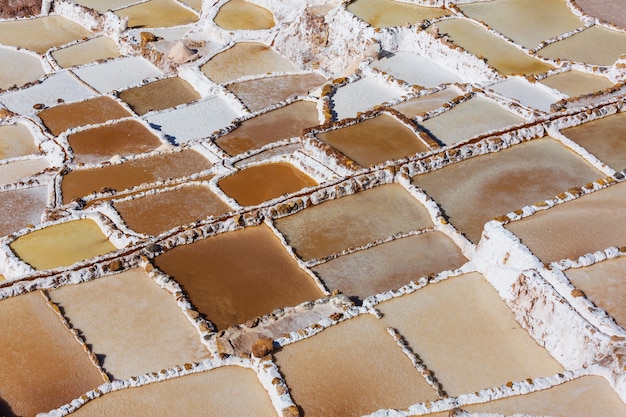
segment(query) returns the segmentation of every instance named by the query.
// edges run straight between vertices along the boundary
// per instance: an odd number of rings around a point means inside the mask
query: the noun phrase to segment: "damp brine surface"
[[[457,88],[453,87],[449,87],[437,92],[402,102],[391,107],[403,114],[407,117],[412,118],[417,116],[440,108],[444,104],[464,94]]]
[[[32,19],[9,21],[4,21],[0,22],[0,43],[12,46],[19,46],[41,54],[45,53],[48,49],[54,46],[60,46],[73,41],[92,35],[92,33],[83,27],[71,21],[60,16],[46,16]],[[34,32],[38,36],[33,36]]]
[[[388,0],[358,0],[347,5],[347,10],[360,18],[375,27],[388,27],[403,26],[407,23],[414,24],[425,20],[429,20],[450,14],[448,10],[436,7],[428,7],[416,5],[404,2]]]
[[[261,225],[218,235],[177,247],[155,258],[156,266],[180,283],[191,300],[192,304],[221,330],[271,312],[276,308],[296,305],[302,302],[319,298],[323,295],[312,279],[289,255],[279,240],[267,226]]]
[[[220,27],[227,30],[253,30],[268,29],[274,26],[275,24],[272,12],[265,8],[249,2],[245,0],[230,0],[219,9],[214,19],[215,23]]]
[[[28,83],[33,82],[44,76],[45,73],[41,62],[39,58],[24,52],[0,47],[0,61],[2,64],[0,67],[0,90],[8,89],[14,86],[20,87]]]
[[[124,101],[139,115],[143,115],[151,111],[162,110],[197,100],[201,97],[195,89],[187,82],[178,76],[152,82],[141,86],[128,89],[119,93],[119,98]]]
[[[613,83],[604,77],[594,75],[572,70],[562,73],[550,76],[540,81],[543,84],[560,91],[563,93],[573,97],[606,89],[612,87]]]
[[[105,59],[115,58],[120,56],[117,46],[113,40],[106,36],[100,36],[81,43],[51,52],[52,56],[60,67],[65,68],[81,65]]]
[[[461,78],[435,62],[425,57],[409,52],[398,51],[387,58],[384,58],[377,62],[372,63],[372,66],[377,69],[391,74],[395,77],[405,81],[411,84],[418,85],[428,88],[432,88],[445,83],[462,82]]]
[[[4,214],[0,218],[0,236],[4,236],[21,229],[31,224],[35,225],[41,222],[41,218],[47,206],[48,198],[48,191],[47,186],[36,187],[5,191],[0,193],[0,212]]]
[[[198,21],[198,15],[183,7],[173,0],[150,0],[146,2],[137,4],[121,9],[115,11],[114,13],[122,18],[128,18],[128,28],[150,28],[169,27],[190,24]]]
[[[33,136],[29,129],[24,125],[16,123],[17,124],[0,125],[0,160],[11,158],[24,156],[39,153],[39,149],[35,144]]]
[[[3,164],[0,164],[0,184],[8,184],[16,182],[26,177],[42,173],[46,169],[50,167],[50,166],[47,160],[43,158],[37,158],[35,159],[28,159],[18,160]]]

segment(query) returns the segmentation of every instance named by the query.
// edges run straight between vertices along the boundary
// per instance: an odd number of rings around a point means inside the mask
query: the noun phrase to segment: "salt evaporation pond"
[[[224,30],[252,30],[271,29],[275,24],[273,14],[265,8],[245,0],[230,0],[221,6],[214,19],[215,23]]]

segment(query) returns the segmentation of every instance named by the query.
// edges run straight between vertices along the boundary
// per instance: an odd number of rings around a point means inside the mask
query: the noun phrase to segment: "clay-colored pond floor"
[[[626,183],[621,183],[538,213],[522,220],[510,223],[505,227],[522,239],[523,244],[529,247],[532,252],[544,262],[549,262],[567,258],[574,258],[613,246],[619,246],[626,245],[626,238],[621,227],[615,227],[626,221],[626,215],[623,208],[626,203]]]
[[[0,184],[8,184],[16,182],[26,177],[40,173],[49,167],[48,161],[42,158],[36,159],[28,159],[15,161],[4,164],[0,164]]]
[[[563,130],[562,133],[569,138],[586,149],[615,170],[620,171],[626,168],[626,113],[623,112],[574,127]]]
[[[48,197],[48,188],[45,186],[5,191],[0,193],[0,212],[4,214],[0,218],[0,236],[4,236],[21,229],[31,224],[35,225],[41,223],[41,217],[47,205]]]
[[[463,19],[454,19],[440,22],[436,24],[441,34],[447,34],[451,41],[473,54],[487,58],[487,63],[503,74],[505,75],[518,74],[534,74],[543,73],[553,68],[552,66],[542,62],[526,54],[511,44],[487,31],[477,24]]]
[[[289,194],[304,188],[313,186],[318,184],[315,180],[289,163],[269,163],[249,167],[244,169],[224,178],[218,182],[218,186],[229,196],[236,200],[240,205],[245,206],[256,205],[283,195]]]
[[[297,254],[306,261],[340,252],[351,247],[359,246],[403,232],[423,229],[433,225],[427,210],[401,186],[396,184],[381,186],[310,207],[293,215],[277,219],[274,224],[285,236],[289,244],[296,249]]]
[[[302,100],[258,116],[243,122],[234,130],[214,141],[217,145],[232,156],[284,139],[299,137],[303,129],[318,125],[319,121],[316,102]]]
[[[128,104],[138,115],[143,115],[151,111],[161,110],[197,100],[201,97],[195,89],[187,82],[178,76],[156,81],[120,92],[119,97]]]
[[[307,300],[317,299],[323,295],[309,275],[291,258],[279,240],[267,226],[262,225],[233,232],[225,233],[189,244],[177,247],[154,259],[159,269],[170,275],[181,284],[194,306],[221,330],[271,312],[276,308],[296,305]]]
[[[275,24],[272,12],[262,7],[244,0],[230,0],[220,8],[214,19],[215,23],[220,27],[227,30],[255,30],[268,29],[274,26]]]
[[[4,318],[2,326],[3,340],[3,348],[0,354],[0,390],[2,397],[0,404],[0,414],[4,416],[34,416],[40,412],[46,412],[69,402],[103,383],[104,379],[75,338],[64,326],[57,315],[47,304],[46,300],[38,290],[24,295],[3,300],[0,304],[0,316]]]
[[[119,164],[104,166],[99,168],[81,169],[75,170],[64,176],[61,186],[63,197],[63,203],[67,204],[75,198],[86,196],[95,192],[100,192],[104,187],[120,191],[142,184],[187,176],[210,168],[212,164],[200,154],[192,150],[187,150],[180,152],[164,153]]]
[[[450,11],[437,7],[428,7],[411,4],[403,2],[388,0],[358,0],[349,4],[347,8],[353,14],[375,27],[388,27],[403,26],[407,23],[414,24],[418,23],[424,20],[431,20],[438,17],[449,15]]]
[[[213,81],[220,84],[232,81],[245,76],[275,72],[289,72],[297,70],[291,63],[267,46],[261,43],[255,42],[239,42],[232,47],[224,51],[217,54],[201,67],[202,72]]]
[[[159,416],[170,415],[177,415],[193,417],[205,417],[210,409],[210,416],[244,416],[275,417],[276,413],[266,392],[252,370],[231,366],[185,376],[165,381],[109,393],[88,403],[71,415],[74,416],[95,416],[110,417],[124,415],[134,416],[147,415]]]
[[[29,129],[24,124],[11,124],[9,125],[0,125],[0,160],[5,159],[24,156],[39,153],[39,149],[35,144],[33,136]]]
[[[382,322],[384,326],[393,327],[407,340],[408,344],[434,374],[446,392],[451,395],[473,392],[485,388],[503,385],[510,381],[518,381],[541,376],[550,376],[564,370],[542,347],[538,345],[516,321],[511,311],[501,299],[495,289],[479,273],[471,273],[426,286],[414,293],[382,303],[377,306],[383,314]]]
[[[131,116],[132,115],[116,101],[110,97],[106,96],[98,96],[98,97],[79,102],[55,106],[41,111],[38,115],[48,129],[53,135],[58,136],[68,129],[91,124],[99,124],[107,121]]]
[[[626,33],[621,32],[596,25],[589,28],[568,38],[549,45],[537,51],[537,55],[554,59],[558,58],[595,65],[604,65],[608,66],[613,65],[618,58],[626,51]],[[597,46],[602,44],[602,48]]]
[[[176,227],[212,216],[216,216],[228,212],[231,208],[205,186],[189,186],[164,192],[149,194],[139,198],[113,203],[116,209],[130,228],[141,233],[156,235]]]
[[[489,402],[484,404],[479,404],[462,407],[466,411],[480,413],[495,413],[509,415],[517,414],[560,417],[583,417],[594,415],[609,417],[616,417],[623,416],[626,412],[626,406],[603,377],[593,376],[585,376],[549,389],[532,393]]]
[[[397,110],[409,118],[413,118],[417,116],[439,108],[444,104],[464,94],[457,88],[453,87],[449,87],[441,91],[430,94],[414,99],[405,101],[391,107]]]
[[[571,12],[565,0],[497,0],[483,3],[463,4],[459,6],[463,13],[479,21],[483,21],[497,31],[528,48],[535,48],[542,41],[584,26],[582,22]]]
[[[398,51],[390,57],[381,59],[381,60],[372,64],[373,67],[380,70],[391,74],[395,77],[409,83],[422,86],[428,88],[432,88],[444,83],[453,83],[462,81],[460,77],[433,61],[425,57],[413,53]]]
[[[478,243],[485,223],[496,217],[549,198],[574,186],[579,186],[603,177],[602,173],[578,156],[553,139],[545,138],[522,143],[496,153],[479,156],[413,178],[413,183],[424,190],[438,202],[452,223],[474,243]]]
[[[321,333],[311,338],[286,346],[275,354],[276,361],[289,387],[294,401],[301,407],[307,417],[330,416],[359,416],[371,413],[382,408],[404,409],[412,404],[437,399],[437,393],[430,387],[386,331],[384,324],[369,315],[364,315],[326,329]]]
[[[52,47],[61,45],[90,36],[92,33],[81,26],[61,16],[46,16],[41,18],[0,22],[0,43],[11,46],[19,46],[33,51],[42,54]],[[37,33],[37,36],[32,36],[33,33]]]
[[[450,145],[490,131],[503,129],[515,125],[524,123],[524,119],[514,114],[501,105],[493,101],[483,97],[478,96],[466,101],[439,115],[420,123],[436,138],[445,144]]]
[[[292,75],[270,77],[253,80],[237,82],[228,86],[228,90],[235,94],[246,106],[251,112],[255,112],[284,101],[293,97],[307,95],[310,90],[320,86],[326,82],[325,78],[317,74],[296,74]]]
[[[379,81],[368,78],[363,78],[355,82],[350,83],[339,88],[332,96],[332,110],[335,114],[333,118],[337,120],[356,117],[357,113],[366,111],[376,105],[399,98],[400,94]]]
[[[547,77],[539,82],[546,85],[572,97],[578,96],[606,89],[614,84],[606,78],[573,70]]]
[[[79,329],[94,353],[101,358],[101,364],[105,371],[117,379],[124,379],[162,369],[193,362],[199,362],[209,357],[209,353],[200,341],[200,336],[177,305],[173,295],[167,291],[162,289],[141,269],[134,269],[119,274],[75,285],[68,285],[50,292],[50,297],[62,310],[65,315],[75,328]]]
[[[380,164],[386,161],[399,159],[428,151],[429,147],[422,141],[412,129],[392,116],[384,114],[362,121],[356,124],[322,133],[317,134],[317,138],[335,148],[360,165],[365,167]]]
[[[108,239],[95,221],[88,219],[81,219],[49,226],[22,236],[10,243],[10,247],[17,256],[37,270],[42,270],[72,265],[77,262],[105,254],[117,249]]]
[[[137,4],[126,8],[115,11],[115,14],[123,18],[128,17],[128,28],[148,28],[169,27],[189,24],[198,21],[198,15],[183,7],[173,0],[151,0],[144,3]]]
[[[159,138],[143,124],[135,120],[125,120],[116,123],[85,130],[71,134],[67,137],[68,141],[74,152],[74,161],[78,163],[94,163],[103,162],[109,159],[115,155],[127,156],[151,151],[163,144]]]
[[[100,36],[90,40],[58,50],[52,52],[52,56],[60,67],[65,68],[81,65],[105,59],[115,58],[120,56],[117,46],[113,40],[106,36]]]
[[[446,270],[453,270],[459,267],[467,261],[460,250],[451,239],[442,233],[434,231],[385,243],[366,250],[342,256],[313,268],[314,272],[318,275],[329,289],[339,289],[342,293],[362,299],[372,295],[399,288],[422,276]]]
[[[8,89],[14,86],[20,87],[27,83],[35,81],[42,77],[45,73],[39,58],[25,52],[4,48],[0,48],[0,60],[3,64],[0,67],[0,90]]]

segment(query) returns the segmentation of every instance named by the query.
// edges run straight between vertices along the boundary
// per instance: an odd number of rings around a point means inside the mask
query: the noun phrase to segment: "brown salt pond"
[[[420,123],[436,138],[447,145],[451,145],[487,132],[497,130],[501,130],[514,125],[524,124],[525,120],[521,117],[513,113],[501,105],[489,99],[480,96],[476,96],[455,106],[451,109],[439,115]]]
[[[618,325],[626,329],[626,281],[623,276],[626,271],[626,257],[623,256],[618,258],[605,261],[581,268],[570,269],[565,272],[571,283],[577,288],[583,291],[587,297],[597,306],[604,309],[614,318]]]
[[[0,48],[0,62],[2,62],[2,66],[0,66],[0,90],[8,89],[14,86],[20,87],[30,82],[33,82],[44,76],[45,73],[41,62],[39,58],[28,53],[7,48]]]
[[[146,84],[125,90],[119,93],[119,98],[127,103],[138,115],[143,115],[151,111],[162,110],[197,100],[201,98],[200,94],[186,81],[178,77],[171,77]]]
[[[29,293],[0,301],[0,316],[4,318],[2,326],[3,336],[3,348],[0,354],[0,391],[2,395],[0,402],[0,414],[4,416],[34,416],[65,404],[105,382],[101,374],[90,360],[84,349],[64,326],[56,313],[48,305],[45,298],[39,291]]]
[[[620,171],[626,168],[626,113],[622,112],[599,119],[574,127],[563,130],[562,133],[569,138],[586,149],[601,160],[616,170]]]
[[[96,222],[89,219],[81,219],[49,226],[22,236],[11,242],[9,246],[17,256],[37,270],[42,270],[68,266],[80,261],[102,255],[117,250],[115,246],[110,242]]]
[[[149,183],[166,180],[170,178],[180,178],[209,169],[213,165],[200,154],[192,150],[185,150],[181,152],[171,152],[158,154],[143,158],[128,161],[121,164],[107,165],[98,168],[82,169],[77,169],[64,176],[61,185],[64,205],[70,202],[75,198],[82,197],[100,191],[105,188],[121,191],[145,183]]]
[[[74,153],[74,162],[79,163],[97,163],[106,161],[115,155],[127,156],[134,154],[148,152],[155,149],[163,144],[155,134],[143,124],[135,120],[128,119],[119,122],[89,129],[68,135],[67,139]]]
[[[496,0],[488,2],[458,5],[464,14],[479,21],[483,21],[497,31],[505,35],[514,41],[528,48],[533,48],[538,46],[540,42],[584,26],[583,22],[572,13],[565,0]]]
[[[210,409],[210,416],[244,416],[275,417],[276,413],[267,394],[252,370],[231,366],[193,374],[143,386],[112,392],[88,403],[72,414],[77,417],[84,416],[155,415],[177,415],[193,417],[205,417]]]
[[[297,254],[305,260],[323,257],[355,246],[359,246],[400,233],[432,227],[432,222],[427,210],[401,186],[397,184],[388,184],[313,206],[295,214],[275,220],[275,225],[285,236],[289,244],[296,249]]]
[[[451,239],[441,232],[433,231],[392,241],[369,249],[342,256],[313,268],[314,272],[318,275],[329,289],[337,289],[346,295],[355,296],[364,299],[372,295],[399,288],[422,276],[446,270],[455,270],[467,261],[460,249]]]
[[[49,292],[50,298],[57,304],[74,327],[80,330],[91,350],[100,358],[103,369],[115,379],[124,379],[162,369],[193,362],[200,362],[210,356],[208,351],[202,344],[198,333],[177,305],[173,295],[167,291],[162,289],[141,269],[134,269],[122,273],[75,285],[68,285]]]
[[[233,131],[215,140],[217,145],[232,156],[246,152],[283,139],[299,137],[303,129],[314,126],[319,124],[317,105],[314,101],[302,100],[244,121]]]
[[[276,72],[289,72],[296,71],[296,68],[287,60],[266,45],[256,42],[239,42],[230,48],[213,56],[208,62],[201,67],[202,72],[208,77],[215,82],[221,84],[246,76]]]
[[[608,66],[613,65],[620,56],[626,52],[626,33],[595,25],[566,39],[560,41],[549,45],[537,51],[537,55],[549,58],[555,59],[559,58],[577,62],[583,62],[588,64]],[[602,48],[597,46],[602,44]]]
[[[115,42],[110,38],[106,36],[101,36],[61,49],[51,52],[52,56],[60,67],[65,68],[82,65],[100,60],[119,57],[120,53]]]
[[[156,266],[180,283],[196,308],[221,330],[271,312],[275,309],[293,306],[305,301],[319,298],[324,295],[317,287],[313,280],[289,255],[279,240],[267,226],[263,225],[225,233],[186,245],[179,246],[155,258]]]
[[[514,315],[492,286],[477,272],[447,279],[435,284],[430,284],[416,292],[382,303],[377,306],[383,314],[382,325],[397,329],[412,349],[435,375],[446,393],[453,395],[471,393],[484,388],[501,386],[510,381],[517,381],[544,376],[551,376],[564,370],[540,345],[539,346],[515,320]]]
[[[115,202],[114,206],[129,227],[138,232],[153,235],[157,235],[173,228],[212,216],[216,216],[230,211],[230,207],[225,203],[207,187],[194,185],[158,193],[152,194],[126,201]]]
[[[458,89],[454,87],[448,87],[446,89],[410,100],[405,101],[391,107],[408,117],[413,118],[417,116],[440,108],[444,104],[464,94]]]
[[[0,192],[0,212],[3,213],[0,219],[0,236],[4,236],[21,229],[31,224],[35,225],[40,223],[43,212],[47,206],[48,198],[48,190],[47,186],[39,186],[41,187],[26,188]]]
[[[39,153],[39,149],[35,144],[33,136],[29,129],[23,124],[15,123],[17,124],[0,125],[0,160],[5,159],[24,156]]]
[[[296,75],[277,76],[239,82],[229,85],[228,89],[238,97],[246,106],[251,112],[255,112],[293,97],[305,95],[311,90],[320,86],[326,82],[325,78],[318,74],[294,74]]]
[[[302,408],[306,417],[331,416],[359,416],[371,413],[382,408],[404,409],[412,404],[437,399],[436,391],[431,388],[387,332],[384,325],[371,315],[363,315],[335,325],[312,337],[284,347],[275,354],[276,361],[288,385],[295,403]]]
[[[450,15],[449,11],[443,8],[421,6],[404,2],[387,0],[358,0],[351,3],[347,6],[347,10],[374,27],[390,27],[403,26],[407,23],[414,24],[418,23],[424,20],[431,20],[443,16]]]
[[[543,211],[538,212],[527,218],[507,224],[505,228],[516,234],[531,251],[544,262],[550,262],[568,258],[574,258],[613,246],[621,246],[626,245],[626,240],[623,225],[626,221],[626,215],[623,208],[626,203],[626,183],[621,183]]]
[[[236,200],[241,206],[250,206],[259,204],[265,201],[271,200],[280,196],[292,193],[301,189],[318,185],[315,180],[289,163],[279,163],[270,163],[252,166],[241,170],[224,178],[218,182],[218,186],[229,196]]]
[[[521,74],[537,74],[546,72],[554,67],[530,56],[504,40],[489,32],[477,24],[467,20],[461,19],[452,19],[437,23],[440,33],[449,35],[451,41],[473,54],[478,56],[482,56],[486,58],[489,65],[493,67],[504,75]]]
[[[60,105],[48,108],[40,112],[38,115],[48,129],[53,135],[58,136],[68,129],[91,124],[99,124],[107,121],[131,116],[131,114],[112,98],[107,96],[100,96],[95,98],[73,103]]]
[[[414,177],[413,182],[438,202],[452,223],[474,243],[478,243],[485,223],[496,217],[549,198],[574,186],[582,185],[605,176],[591,165],[556,141],[550,138],[542,138],[519,144],[499,152],[480,156],[447,166],[441,169]]]
[[[0,22],[0,43],[5,45],[18,46],[43,54],[52,47],[57,47],[92,35],[92,33],[81,26],[67,19],[60,16],[47,16],[32,19],[5,21]],[[32,36],[34,32],[38,36]]]
[[[606,89],[613,86],[613,83],[604,77],[589,74],[572,70],[548,77],[540,81],[541,83],[546,85],[572,97],[578,96]]]
[[[500,415],[529,415],[561,417],[585,417],[593,415],[608,417],[619,417],[626,414],[626,406],[604,378],[594,375],[581,377],[572,381],[544,390],[524,395],[519,395],[482,404],[463,406],[464,410],[477,413],[496,413]]]
[[[43,158],[38,158],[36,159],[31,159],[19,160],[4,164],[0,164],[0,184],[8,184],[16,182],[24,178],[41,173],[41,172],[50,167],[47,160]]]
[[[198,20],[198,15],[183,7],[174,0],[150,0],[146,2],[137,4],[121,9],[115,11],[114,13],[122,18],[128,18],[128,28],[149,28],[170,27],[184,25],[194,23]]]
[[[395,118],[384,113],[373,118],[345,127],[317,134],[317,138],[335,148],[363,167],[377,165],[386,161],[400,159],[420,153],[426,152],[430,149],[415,132],[406,125]]]
[[[265,8],[245,0],[230,0],[221,7],[214,19],[215,23],[223,29],[230,30],[259,30],[272,28],[275,24],[272,12]]]

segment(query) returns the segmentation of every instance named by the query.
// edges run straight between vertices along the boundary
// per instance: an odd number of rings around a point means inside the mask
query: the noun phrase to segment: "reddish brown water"
[[[39,153],[39,148],[35,144],[34,139],[29,129],[25,126],[21,124],[14,124],[10,125],[0,125],[0,160],[5,159],[35,154]]]
[[[48,197],[48,190],[46,186],[38,187],[8,191],[0,193],[0,212],[4,214],[0,218],[0,236],[4,236],[23,228],[30,224],[35,225],[41,223],[41,217],[47,205]]]
[[[57,136],[68,129],[90,124],[97,124],[107,122],[105,121],[131,116],[131,114],[127,111],[112,98],[105,96],[95,98],[80,102],[60,105],[43,110],[38,115],[51,133]]]
[[[137,4],[114,12],[118,16],[128,18],[128,28],[150,28],[169,27],[189,24],[198,21],[198,15],[181,6],[173,0],[151,0],[144,3]]]
[[[450,14],[448,10],[436,7],[427,7],[411,4],[404,2],[388,0],[358,0],[349,4],[347,8],[348,10],[374,27],[388,27],[403,26],[407,23],[415,24],[424,20],[429,20]]]
[[[299,101],[294,103],[266,113],[245,121],[233,131],[215,140],[216,144],[232,156],[251,150],[256,149],[273,142],[280,140],[299,136],[304,128],[318,125],[319,121],[316,103],[309,101]]]
[[[257,5],[244,0],[230,0],[220,8],[214,19],[215,23],[220,27],[227,30],[252,30],[269,29],[275,25],[272,12]]]
[[[57,64],[63,68],[82,65],[104,59],[115,58],[120,56],[116,43],[110,38],[106,36],[100,36],[89,40],[69,47],[54,51],[51,53]]]
[[[9,20],[0,22],[0,43],[12,46],[19,46],[43,54],[51,47],[64,45],[64,44],[90,36],[92,33],[81,26],[71,21],[60,16],[46,16],[33,19],[21,20]],[[34,32],[38,36],[33,36]]]
[[[276,308],[296,305],[307,300],[317,299],[323,295],[316,286],[312,278],[306,274],[288,254],[276,236],[264,225],[222,234],[175,248],[156,258],[155,263],[162,270],[171,276],[182,285],[194,306],[208,317],[220,330],[270,312]]]
[[[295,192],[303,188],[317,185],[316,181],[289,163],[269,163],[255,166],[244,169],[219,181],[218,186],[228,195],[236,200],[240,205],[245,206],[256,205],[283,195]]]
[[[186,81],[178,77],[174,77],[160,80],[137,87],[122,91],[119,95],[120,99],[128,103],[133,110],[139,115],[143,115],[151,111],[162,110],[197,100],[201,97]]]

